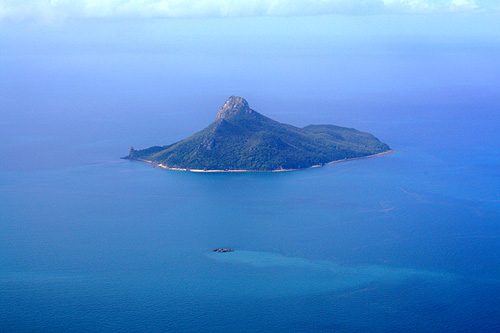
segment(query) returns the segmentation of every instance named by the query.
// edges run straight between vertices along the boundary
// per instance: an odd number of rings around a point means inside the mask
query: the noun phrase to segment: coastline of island
[[[202,130],[184,139],[169,145],[155,146],[139,150],[130,147],[129,154],[122,158],[144,162],[168,170],[210,173],[219,172],[279,172],[303,170],[340,162],[382,155],[391,151],[390,147],[371,134],[354,129],[335,125],[309,125],[301,128],[278,122],[261,114],[250,108],[247,101],[241,97],[231,96],[219,110],[215,120]]]
[[[155,163],[155,162],[143,159],[130,159],[142,162],[147,163],[156,167],[168,170],[177,171],[191,172],[200,173],[230,173],[259,172],[288,172],[304,170],[321,167],[338,163],[361,159],[370,158],[376,157],[395,152],[392,149],[387,151],[375,154],[364,156],[337,160],[300,169],[287,169],[265,170],[211,170],[179,168],[171,167],[166,166],[160,163]]]

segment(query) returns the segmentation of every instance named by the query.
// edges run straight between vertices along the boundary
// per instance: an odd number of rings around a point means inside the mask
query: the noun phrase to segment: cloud
[[[472,0],[452,0],[450,5],[449,8],[451,11],[455,11],[470,10],[478,9],[480,7]]]
[[[0,19],[36,19],[49,21],[71,17],[96,18],[156,18],[223,17],[265,16],[296,16],[336,14],[361,15],[387,13],[431,13],[469,11],[481,9],[486,10],[495,10],[492,0],[0,0]]]

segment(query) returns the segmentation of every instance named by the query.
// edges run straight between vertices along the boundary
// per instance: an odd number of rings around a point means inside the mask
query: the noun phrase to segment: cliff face
[[[220,109],[214,122],[203,130],[179,142],[166,146],[157,146],[142,150],[131,149],[128,158],[144,160],[171,168],[213,170],[244,170],[265,171],[287,169],[301,169],[338,160],[372,155],[390,150],[388,146],[370,134],[347,128],[330,125],[312,125],[302,128],[280,123],[266,117],[251,109],[245,99],[232,95]]]

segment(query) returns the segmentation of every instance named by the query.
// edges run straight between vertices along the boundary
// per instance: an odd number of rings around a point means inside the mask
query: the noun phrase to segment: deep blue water
[[[487,332],[500,330],[500,143],[498,132],[500,101],[499,63],[492,46],[403,45],[341,51],[356,55],[355,59],[324,48],[312,62],[311,55],[290,55],[282,64],[276,55],[266,58],[263,68],[279,67],[274,73],[260,72],[250,58],[250,70],[240,73],[247,81],[226,81],[240,64],[217,60],[212,69],[197,73],[181,55],[163,55],[182,67],[175,70],[160,66],[162,55],[90,53],[86,54],[33,52],[23,56],[3,55],[2,108],[0,123],[0,331],[135,331],[258,332],[407,331]],[[392,154],[297,172],[279,173],[203,174],[168,171],[120,159],[132,144],[136,148],[172,142],[206,126],[229,95],[242,94],[254,109],[276,119],[300,126],[310,123],[334,123],[371,132],[396,150]],[[337,77],[341,59],[361,67],[353,76],[345,67]],[[315,79],[304,83],[288,81],[287,75]],[[234,253],[211,253],[216,246],[235,249]],[[210,53],[201,57],[201,67],[217,57]],[[296,64],[304,65],[307,71],[296,69]]]
[[[4,331],[168,330],[173,331],[375,331],[388,330],[421,331],[443,330],[458,331],[490,331],[499,328],[500,291],[500,205],[496,196],[499,180],[498,156],[475,156],[472,148],[459,158],[433,149],[396,147],[396,152],[382,157],[337,164],[321,168],[289,173],[203,174],[166,171],[143,164],[110,158],[100,163],[39,171],[4,171],[1,175],[1,299],[0,324]],[[235,253],[210,253],[213,247],[235,248]]]

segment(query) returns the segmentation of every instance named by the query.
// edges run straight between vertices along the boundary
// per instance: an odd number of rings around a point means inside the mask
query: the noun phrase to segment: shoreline
[[[208,170],[196,169],[178,168],[168,167],[160,163],[160,164],[156,163],[152,161],[141,159],[129,159],[133,160],[147,163],[159,168],[176,171],[194,172],[199,173],[227,173],[260,172],[287,172],[304,170],[321,167],[328,165],[349,161],[369,158],[376,157],[395,152],[392,149],[387,151],[371,155],[364,156],[332,161],[322,164],[314,165],[306,168],[298,169],[287,169],[265,170]]]

